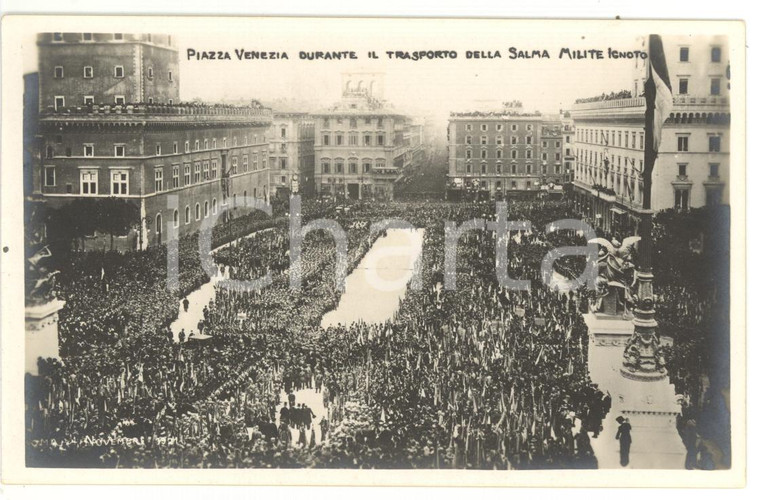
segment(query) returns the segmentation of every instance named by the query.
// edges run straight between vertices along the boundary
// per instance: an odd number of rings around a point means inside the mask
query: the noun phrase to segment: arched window
[[[191,207],[187,206],[185,208],[185,224],[189,224],[191,222],[190,213],[190,208]]]
[[[196,220],[200,220],[201,216],[200,208],[200,204],[198,203],[196,203],[195,208],[195,218]]]
[[[217,212],[217,202],[216,198],[213,198],[212,203],[212,211],[215,215]]]
[[[207,218],[209,215],[209,202],[207,201],[205,201],[204,206],[204,218]]]
[[[155,225],[156,242],[159,244],[163,243],[162,242],[162,217],[160,213],[156,214]]]
[[[179,212],[176,208],[173,213],[173,226],[174,228],[178,228],[179,226]]]

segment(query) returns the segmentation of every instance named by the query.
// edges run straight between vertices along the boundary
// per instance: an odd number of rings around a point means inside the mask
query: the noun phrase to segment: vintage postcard
[[[7,483],[233,484],[738,487],[745,483],[745,36],[742,22],[446,19],[7,16],[2,25],[2,480]]]

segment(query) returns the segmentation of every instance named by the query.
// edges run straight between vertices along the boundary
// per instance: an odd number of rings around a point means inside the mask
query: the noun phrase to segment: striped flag
[[[663,124],[668,117],[673,105],[673,96],[661,37],[657,35],[649,35],[649,54],[648,77],[644,88],[648,109],[654,108],[654,113],[647,113],[647,118],[652,121],[646,124],[647,128],[651,130],[653,135],[652,148],[656,156],[660,144]]]

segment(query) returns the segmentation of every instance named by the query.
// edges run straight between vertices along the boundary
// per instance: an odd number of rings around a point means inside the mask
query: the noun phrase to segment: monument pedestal
[[[612,400],[611,409],[603,423],[603,430],[597,438],[592,440],[592,446],[599,462],[599,468],[620,468],[619,443],[615,438],[618,425],[615,419],[621,415],[629,420],[632,427],[632,441],[629,468],[668,469],[684,469],[686,451],[676,428],[676,418],[682,410],[676,399],[675,389],[666,377],[655,380],[634,379],[624,376],[622,361],[626,343],[634,331],[633,321],[602,314],[585,314],[584,318],[589,332],[589,374],[592,381],[598,385],[601,391],[610,393]]]
[[[25,372],[35,376],[39,375],[37,358],[59,358],[58,329],[58,311],[65,305],[65,301],[54,299],[52,301],[25,307]]]

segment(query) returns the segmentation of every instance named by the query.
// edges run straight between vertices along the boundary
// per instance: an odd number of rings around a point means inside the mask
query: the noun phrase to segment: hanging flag
[[[648,110],[654,109],[654,113],[647,113],[647,117],[651,122],[644,125],[653,132],[651,147],[656,156],[660,144],[663,124],[668,117],[673,105],[673,96],[661,37],[657,35],[649,35],[649,54],[648,77],[644,87]]]

